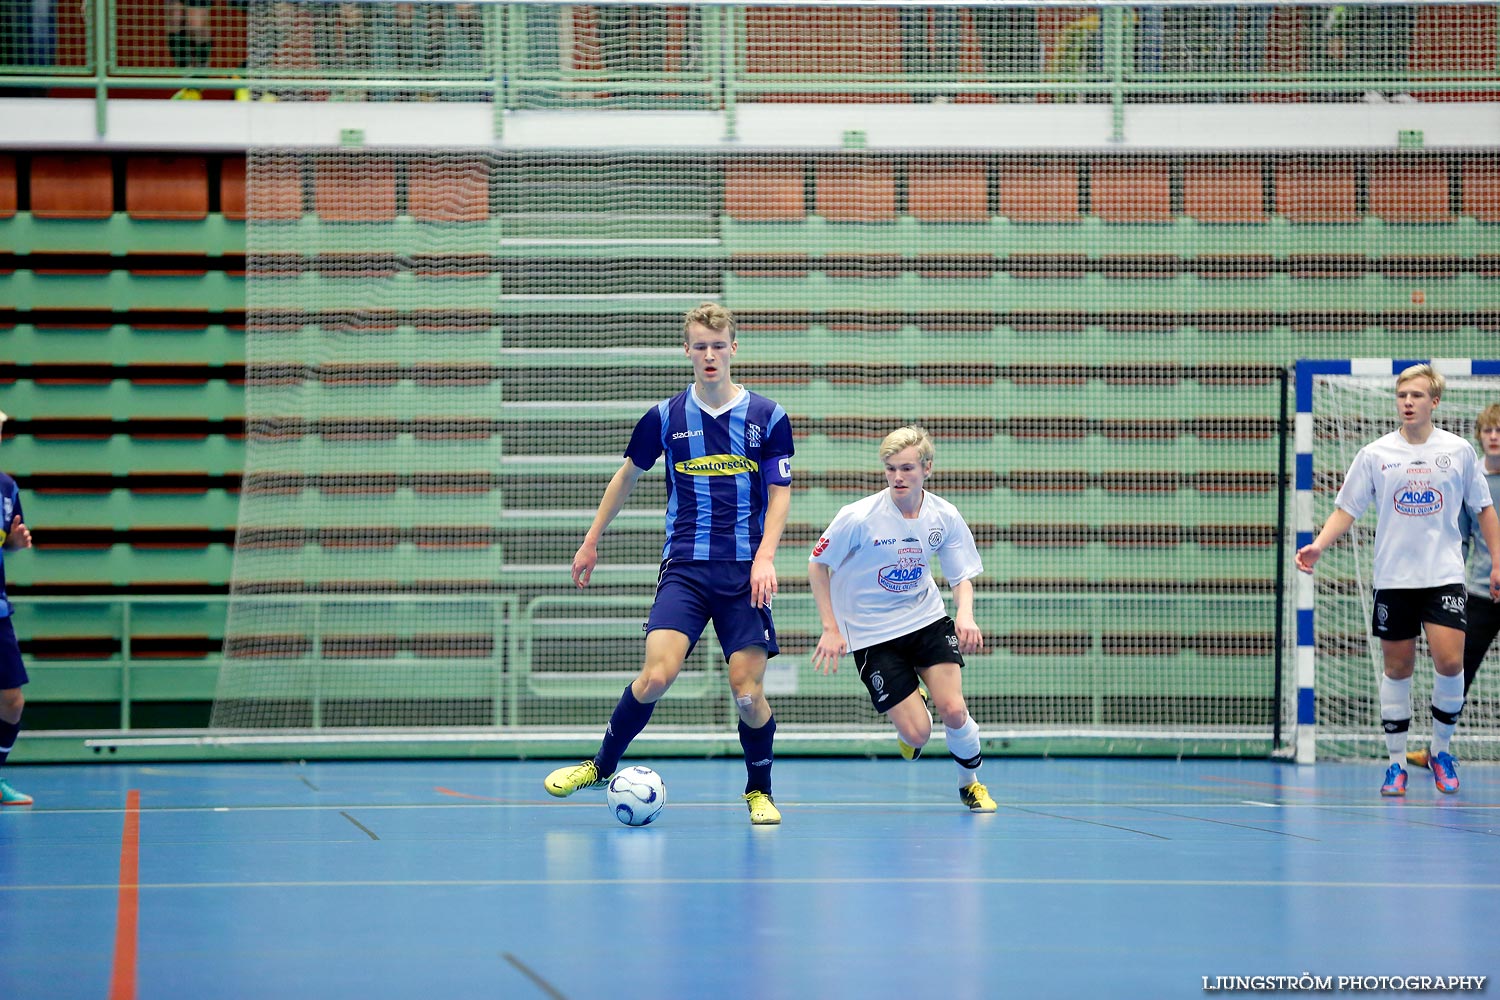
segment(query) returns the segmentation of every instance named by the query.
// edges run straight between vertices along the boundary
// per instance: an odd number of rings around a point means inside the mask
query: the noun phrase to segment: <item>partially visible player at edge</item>
[[[998,807],[978,778],[982,760],[979,728],[968,712],[961,685],[962,653],[977,653],[984,641],[973,614],[974,579],[984,570],[968,524],[954,505],[923,488],[933,468],[934,446],[929,434],[918,426],[904,426],[887,435],[879,449],[888,488],[842,508],[813,547],[808,575],[823,629],[811,662],[822,673],[837,672],[839,657],[849,650],[876,710],[888,716],[897,729],[899,749],[908,760],[917,759],[931,734],[932,717],[920,690],[923,683],[944,723],[947,748],[958,766],[959,799],[975,813],[994,813]],[[948,617],[930,565],[935,556],[940,562],[954,598],[954,617]]]
[[[12,620],[13,609],[6,594],[3,552],[31,548],[33,536],[25,524],[17,482],[10,476],[0,471],[0,766],[5,763],[18,737],[24,705],[24,697],[21,689],[29,680],[21,655]],[[4,779],[0,777],[0,806],[23,806],[32,804],[32,797],[16,790]],[[6,414],[0,412],[0,431],[7,418]]]
[[[1382,796],[1405,796],[1408,777],[1404,767],[1412,708],[1411,687],[1419,631],[1425,631],[1435,670],[1432,701],[1433,733],[1430,764],[1436,788],[1445,794],[1458,791],[1457,763],[1448,748],[1464,701],[1463,665],[1466,619],[1465,570],[1459,520],[1462,505],[1474,511],[1489,551],[1500,551],[1500,525],[1476,450],[1468,441],[1433,425],[1432,418],[1447,382],[1430,364],[1407,367],[1396,379],[1396,401],[1401,427],[1360,449],[1349,469],[1331,515],[1315,539],[1295,553],[1296,568],[1309,574],[1326,548],[1344,534],[1373,500],[1379,506],[1374,545],[1372,633],[1381,639],[1384,667],[1379,686],[1381,717],[1390,762],[1381,787]],[[1500,599],[1500,567],[1492,567],[1487,581],[1491,599]]]
[[[1467,547],[1466,598],[1466,624],[1463,669],[1465,702],[1484,658],[1500,631],[1500,604],[1489,597],[1489,577],[1494,561],[1489,547],[1474,538],[1476,524],[1472,513],[1465,507],[1460,519],[1460,531]],[[1500,403],[1488,405],[1475,419],[1474,431],[1483,457],[1484,471],[1492,499],[1500,513]],[[1429,747],[1408,751],[1407,759],[1413,766],[1430,767],[1431,752]]]
[[[690,387],[649,409],[635,426],[622,463],[605,490],[593,522],[572,562],[572,579],[579,588],[585,587],[598,560],[599,538],[624,505],[640,476],[666,454],[666,539],[654,602],[648,618],[644,666],[624,691],[608,723],[600,748],[592,759],[552,771],[543,782],[548,793],[563,798],[585,787],[605,787],[631,741],[645,728],[656,703],[672,685],[710,619],[727,662],[747,772],[744,797],[752,825],[773,825],[782,821],[770,786],[776,724],[762,687],[768,658],[779,652],[770,607],[778,586],[773,560],[789,514],[793,438],[788,416],[780,405],[731,381],[730,366],[738,347],[733,317],[725,307],[706,303],[685,314],[683,349],[694,370]]]

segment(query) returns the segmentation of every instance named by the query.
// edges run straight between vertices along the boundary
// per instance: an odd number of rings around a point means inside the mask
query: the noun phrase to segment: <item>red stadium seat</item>
[[[989,219],[988,177],[985,163],[977,161],[965,161],[941,163],[914,161],[908,169],[908,210],[913,217],[925,222],[982,222]]]
[[[16,163],[14,157],[10,155],[0,155],[0,218],[7,218],[15,215],[18,208],[18,184]]]
[[[107,219],[113,214],[113,168],[109,157],[101,154],[38,154],[31,161],[31,210],[34,217],[49,219]]]
[[[1136,160],[1099,159],[1093,162],[1091,173],[1091,195],[1093,214],[1106,222],[1131,223],[1163,223],[1172,221],[1170,178],[1170,163],[1164,159]]]
[[[776,161],[758,162],[743,161],[726,164],[724,185],[725,211],[732,219],[749,222],[768,221],[799,221],[805,217],[804,167],[800,161]]]
[[[1278,164],[1276,171],[1276,211],[1290,222],[1309,223],[1350,223],[1359,221],[1356,198],[1356,164],[1350,160],[1295,159]]]
[[[444,160],[431,164],[422,164],[408,173],[408,213],[419,221],[446,223],[486,221],[490,215],[490,169],[485,160]]]
[[[828,160],[819,164],[816,182],[815,202],[817,213],[826,220],[832,222],[887,222],[896,219],[896,187],[894,166],[890,162],[872,159]]]
[[[246,187],[249,217],[257,221],[299,221],[304,215],[304,187],[301,156],[293,155],[271,157],[257,164],[254,187]]]
[[[1500,222],[1500,163],[1493,159],[1474,160],[1465,160],[1462,167],[1463,212],[1482,222]]]
[[[381,222],[394,220],[396,216],[396,180],[394,164],[388,157],[351,155],[318,162],[314,172],[314,204],[316,213],[323,222]]]
[[[1185,214],[1199,222],[1218,223],[1260,223],[1266,221],[1262,165],[1259,160],[1190,160],[1184,165],[1183,188]]]
[[[1410,159],[1377,160],[1369,166],[1369,212],[1388,223],[1442,223],[1452,221],[1449,198],[1449,181],[1446,161],[1422,157]]]
[[[209,192],[206,157],[194,155],[131,155],[126,162],[126,211],[130,218],[144,220],[200,220],[206,218],[208,212]]]
[[[220,205],[222,214],[226,219],[241,220],[246,219],[246,162],[244,156],[231,156],[220,162]]]
[[[998,169],[998,193],[999,215],[1014,222],[1045,223],[1076,222],[1080,220],[1078,166],[1075,160],[1048,160],[1002,162]]]

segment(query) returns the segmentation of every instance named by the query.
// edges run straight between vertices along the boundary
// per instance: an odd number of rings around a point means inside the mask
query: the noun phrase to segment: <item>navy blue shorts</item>
[[[1383,640],[1399,641],[1417,638],[1424,622],[1466,631],[1466,614],[1467,592],[1463,584],[1456,583],[1438,587],[1402,589],[1375,589],[1371,624],[1372,634]]]
[[[0,690],[18,688],[27,683],[29,679],[22,660],[18,642],[10,616],[0,617]]]
[[[681,632],[690,639],[690,654],[708,622],[712,621],[726,661],[738,650],[751,646],[763,646],[770,658],[779,652],[770,608],[754,608],[750,602],[750,562],[668,560],[662,564],[653,605],[645,628],[647,632],[664,628]]]

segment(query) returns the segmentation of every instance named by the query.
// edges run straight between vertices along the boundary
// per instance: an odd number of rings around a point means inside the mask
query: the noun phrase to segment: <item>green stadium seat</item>
[[[38,219],[109,219],[114,210],[114,189],[112,164],[109,156],[102,154],[36,154],[31,158],[30,181],[31,214]]]
[[[205,157],[197,155],[154,155],[134,154],[126,158],[125,197],[127,214],[131,219],[148,220],[205,219],[208,213],[209,200],[208,165]]]

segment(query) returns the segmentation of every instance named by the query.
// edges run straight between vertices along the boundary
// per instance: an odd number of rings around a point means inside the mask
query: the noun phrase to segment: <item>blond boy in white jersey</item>
[[[1380,794],[1403,797],[1407,788],[1406,745],[1412,711],[1411,688],[1418,632],[1425,632],[1435,669],[1432,706],[1433,736],[1430,764],[1437,790],[1450,794],[1459,790],[1456,763],[1448,748],[1464,701],[1463,670],[1466,598],[1459,514],[1468,505],[1491,552],[1500,550],[1500,526],[1478,456],[1469,441],[1434,426],[1432,419],[1447,380],[1428,364],[1407,367],[1396,379],[1396,399],[1401,428],[1362,448],[1348,471],[1335,508],[1315,540],[1296,552],[1296,568],[1309,574],[1326,548],[1344,534],[1372,501],[1379,504],[1375,538],[1373,634],[1381,639],[1384,667],[1380,685],[1381,718],[1390,761]],[[1499,566],[1489,575],[1490,596],[1500,598]]]
[[[916,759],[931,735],[931,716],[920,689],[924,683],[943,722],[948,750],[958,766],[960,800],[975,813],[992,813],[998,808],[977,776],[982,762],[978,725],[968,713],[961,686],[962,654],[980,651],[984,640],[973,616],[973,582],[984,569],[968,526],[954,505],[922,488],[932,469],[934,449],[930,437],[920,427],[906,426],[887,435],[879,450],[889,488],[842,508],[816,544],[810,556],[809,581],[824,628],[811,662],[822,673],[836,672],[840,655],[850,651],[876,710],[889,717],[898,730],[898,745],[908,761]],[[930,568],[934,556],[940,561],[954,598],[955,614],[949,618]]]

